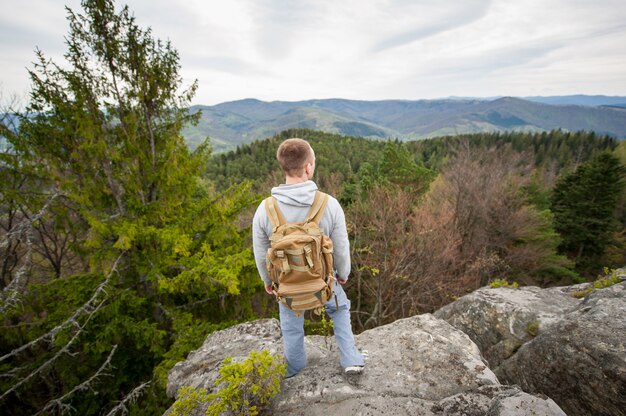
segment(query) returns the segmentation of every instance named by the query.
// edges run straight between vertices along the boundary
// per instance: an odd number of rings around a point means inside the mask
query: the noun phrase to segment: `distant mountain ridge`
[[[525,100],[547,104],[556,105],[569,105],[594,106],[618,106],[622,107],[626,106],[626,96],[589,95],[577,94],[578,95],[554,96],[535,96],[515,97]],[[448,99],[465,100],[492,101],[497,99],[504,98],[504,96],[484,97],[466,97],[452,96]]]
[[[557,105],[510,97],[491,99],[449,99],[409,101],[405,100],[364,101],[341,99],[325,99],[290,102],[280,101],[266,102],[254,99],[247,99],[223,103],[212,106],[192,106],[191,111],[203,111],[198,126],[186,128],[183,133],[193,148],[208,135],[215,151],[231,150],[238,145],[265,138],[290,128],[307,128],[332,133],[381,139],[394,138],[410,140],[465,133],[517,131],[538,132],[560,128],[568,131],[585,130],[622,139],[626,138],[626,109],[620,105],[621,98],[626,104],[626,97],[569,96],[565,97],[539,97],[551,102],[598,103],[594,106],[575,104]]]
[[[588,95],[570,95],[566,96],[536,96],[522,97],[526,100],[548,104],[559,105],[571,105],[594,106],[626,106],[626,97],[620,96]]]

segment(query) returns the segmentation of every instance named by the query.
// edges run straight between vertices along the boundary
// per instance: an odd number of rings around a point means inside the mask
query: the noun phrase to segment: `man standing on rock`
[[[334,265],[338,283],[334,288],[334,296],[326,303],[325,308],[333,322],[335,336],[340,352],[340,363],[346,374],[357,374],[362,372],[364,365],[364,356],[356,349],[350,321],[350,302],[341,286],[347,282],[351,266],[349,245],[344,212],[336,199],[329,195],[327,206],[319,223],[325,234],[331,238],[334,248]],[[285,140],[278,148],[277,159],[285,174],[285,183],[273,188],[270,194],[278,201],[279,207],[287,222],[301,222],[305,220],[317,192],[317,185],[311,180],[315,169],[315,153],[307,141],[297,138]],[[304,346],[304,315],[299,316],[281,302],[279,302],[280,321],[283,338],[284,352],[287,363],[287,378],[294,376],[306,367],[306,354]],[[263,202],[259,205],[253,220],[253,244],[256,263],[260,275],[263,280],[266,292],[272,294],[272,282],[266,269],[266,257],[273,228]]]

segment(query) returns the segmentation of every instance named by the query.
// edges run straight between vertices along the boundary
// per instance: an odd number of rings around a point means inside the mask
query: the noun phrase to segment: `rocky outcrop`
[[[517,289],[480,289],[437,311],[435,315],[447,321],[470,336],[488,359],[492,368],[502,382],[518,384],[527,393],[540,393],[548,395],[569,415],[626,415],[626,281],[608,288],[596,290],[583,299],[571,298],[573,287],[542,289],[529,287]]]
[[[369,353],[366,370],[361,376],[346,377],[338,363],[338,352],[333,339],[316,336],[305,337],[309,365],[299,375],[283,381],[282,392],[274,399],[270,414],[311,415],[344,414],[392,415],[564,415],[559,406],[545,396],[527,394],[518,387],[501,385],[498,379],[485,363],[477,346],[463,333],[441,319],[426,314],[405,319],[367,331],[357,336],[357,345]],[[277,320],[260,320],[239,325],[210,335],[201,348],[191,353],[186,361],[178,364],[170,371],[167,392],[172,398],[182,386],[204,387],[211,390],[220,364],[226,355],[241,360],[252,350],[266,349],[273,353],[281,353],[282,349],[279,326]]]
[[[562,319],[564,315],[578,307],[581,301],[557,288],[541,289],[537,287],[509,288],[492,288],[486,287],[477,290],[438,310],[434,315],[445,320],[468,335],[477,345],[492,369],[496,369],[502,362],[510,357],[524,344]]]
[[[243,360],[253,350],[267,350],[273,355],[278,353],[282,354],[282,341],[279,322],[275,319],[267,319],[243,323],[221,331],[214,332],[207,337],[200,348],[190,353],[185,361],[177,363],[168,373],[168,383],[166,392],[169,397],[174,397],[181,386],[188,386],[212,390],[214,381],[219,377],[218,370],[224,359],[229,356]]]
[[[571,416],[582,415],[626,415],[626,282],[608,288],[594,291],[582,302],[576,310],[566,315],[558,322],[519,349],[517,353],[503,363],[498,370],[499,376],[506,380],[518,384],[526,391],[547,393]]]

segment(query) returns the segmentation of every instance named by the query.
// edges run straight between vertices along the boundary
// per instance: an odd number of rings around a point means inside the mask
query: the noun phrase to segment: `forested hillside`
[[[275,159],[275,151],[281,141],[292,136],[308,139],[317,152],[316,181],[322,189],[336,196],[344,205],[349,223],[353,260],[353,285],[348,287],[355,299],[356,320],[360,328],[368,328],[414,313],[434,310],[455,297],[497,279],[541,286],[577,282],[597,275],[603,266],[618,266],[626,262],[623,145],[608,137],[581,132],[567,133],[559,130],[534,134],[515,133],[464,135],[403,143],[342,136],[308,130],[289,130],[269,139],[238,147],[236,151],[213,156],[207,172],[210,179],[226,188],[244,179],[253,181],[253,188],[263,196],[283,180]],[[379,299],[396,300],[381,303]]]
[[[357,137],[344,136],[305,129],[289,129],[271,138],[240,146],[233,151],[214,155],[207,169],[208,176],[223,187],[229,186],[243,179],[258,181],[277,174],[279,180],[281,172],[275,158],[275,151],[281,141],[290,137],[301,137],[311,142],[321,163],[315,172],[324,180],[333,174],[345,180],[358,172],[364,163],[377,167],[381,161],[382,150],[386,147],[386,141]],[[617,148],[619,142],[607,136],[599,136],[589,132],[571,132],[555,131],[532,134],[522,133],[492,133],[450,136],[431,139],[405,142],[405,146],[417,164],[437,170],[443,166],[455,148],[466,142],[470,147],[480,149],[491,149],[508,148],[527,155],[533,167],[558,175],[563,169],[574,168],[600,151],[612,151]],[[401,141],[395,140],[394,143],[399,145]]]
[[[201,120],[188,109],[198,84],[183,85],[178,55],[172,44],[155,39],[150,30],[140,28],[128,7],[118,10],[112,0],[84,0],[81,11],[68,12],[69,29],[65,60],[58,62],[38,50],[30,73],[32,89],[25,111],[0,110],[0,134],[9,146],[0,156],[0,413],[13,415],[58,414],[70,411],[82,415],[111,414],[158,415],[173,403],[164,393],[168,370],[199,345],[209,333],[234,323],[277,314],[277,305],[265,293],[251,254],[250,219],[259,203],[283,178],[274,157],[281,140],[296,136],[309,140],[317,153],[316,183],[341,201],[348,221],[353,263],[348,290],[357,332],[421,312],[431,312],[461,295],[494,281],[542,285],[564,284],[595,278],[602,268],[626,263],[625,142],[591,133],[552,132],[461,135],[405,143],[295,129],[238,148],[232,152],[212,155],[208,144],[189,150],[182,129]],[[370,124],[348,125],[356,134],[370,136]],[[246,120],[231,118],[233,125]]]
[[[576,105],[551,105],[510,97],[504,97],[493,100],[465,99],[360,101],[341,99],[310,100],[297,102],[266,102],[250,99],[224,103],[213,106],[194,106],[190,112],[201,112],[200,121],[196,126],[184,129],[183,133],[192,147],[200,143],[209,136],[216,151],[232,150],[235,146],[266,138],[286,129],[305,128],[337,134],[381,139],[396,138],[403,141],[449,135],[498,132],[545,132],[556,129],[568,131],[592,131],[600,135],[608,135],[620,139],[626,138],[626,110],[617,106],[605,106],[595,107]]]

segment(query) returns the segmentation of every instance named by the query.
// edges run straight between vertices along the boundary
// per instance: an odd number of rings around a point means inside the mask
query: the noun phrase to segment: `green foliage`
[[[554,130],[549,132],[535,133],[529,133],[517,132],[466,134],[416,141],[406,142],[409,149],[424,166],[438,171],[446,162],[450,154],[450,150],[463,141],[468,141],[472,147],[483,149],[509,147],[514,151],[528,153],[534,166],[542,170],[549,170],[556,169],[556,174],[588,160],[595,155],[605,151],[610,151],[617,147],[617,140],[607,136],[598,136],[592,132],[565,132],[561,130]]]
[[[535,320],[527,324],[526,328],[526,332],[529,336],[533,338],[537,336],[539,331],[540,322],[539,320]]]
[[[571,263],[568,259],[561,255],[552,254],[546,257],[546,262],[538,272],[539,276],[547,278],[547,281],[551,283],[559,283],[564,282],[565,284],[580,283],[585,282],[585,278],[572,269]]]
[[[593,292],[594,288],[592,286],[584,289],[575,291],[571,293],[571,296],[578,299],[586,297],[588,295]]]
[[[181,198],[195,186],[195,171],[205,163],[206,156],[202,150],[190,155],[179,132],[182,125],[193,122],[194,118],[186,113],[185,108],[196,88],[195,84],[178,96],[181,81],[177,53],[170,45],[153,39],[150,32],[139,28],[126,7],[117,15],[112,1],[83,1],[84,15],[67,12],[71,29],[67,39],[69,50],[64,57],[72,66],[68,69],[45,58],[42,52],[38,51],[34,70],[30,71],[33,87],[27,115],[21,118],[19,140],[13,144],[16,150],[30,156],[46,160],[41,173],[57,183],[60,189],[90,215],[87,220],[115,228],[104,219],[114,210],[125,216],[170,216],[182,202]]]
[[[2,286],[9,284],[18,271],[28,272],[39,284],[21,286],[20,302],[9,305],[0,301],[1,321],[6,328],[0,335],[0,356],[11,352],[11,359],[0,363],[13,376],[0,378],[0,397],[22,379],[27,380],[16,391],[1,398],[0,407],[12,414],[33,414],[59,397],[83,416],[105,412],[137,386],[154,378],[149,394],[151,413],[161,413],[169,406],[163,390],[168,369],[199,345],[206,334],[238,319],[250,319],[254,313],[250,302],[261,287],[248,241],[249,227],[241,224],[240,215],[258,202],[245,182],[217,191],[213,183],[201,177],[211,152],[206,144],[190,152],[181,135],[182,127],[198,119],[187,111],[196,83],[183,90],[178,54],[169,43],[154,39],[150,30],[141,29],[126,6],[117,12],[113,0],[83,0],[81,14],[68,10],[69,30],[65,62],[57,64],[39,51],[31,73],[32,96],[16,130],[1,129],[14,151],[0,160],[2,177],[0,211],[3,226],[6,212],[11,213],[14,224],[2,232],[2,244],[11,234],[7,230],[26,230],[20,246],[7,245],[14,263],[3,269]],[[43,257],[56,240],[70,243],[53,247],[65,254],[55,268],[55,256]],[[53,334],[19,352],[20,347],[53,330]],[[87,389],[71,390],[97,373]],[[49,359],[44,370],[26,378]],[[102,368],[111,352],[110,364]]]
[[[403,143],[395,143],[390,141],[385,144],[380,169],[380,177],[384,178],[390,182],[404,187],[408,187],[420,195],[427,189],[428,185],[436,176],[435,172],[429,170],[423,167],[417,165],[413,157],[407,148]]]
[[[160,388],[164,390],[167,384],[167,375],[169,370],[178,362],[184,361],[189,352],[200,347],[207,335],[218,330],[224,329],[236,323],[234,322],[224,322],[217,324],[213,324],[202,319],[197,319],[191,313],[175,311],[172,317],[172,329],[176,336],[173,343],[166,352],[162,356],[162,361],[155,367],[154,371],[156,382]]]
[[[286,370],[286,366],[280,357],[270,355],[267,350],[261,351],[252,351],[247,359],[242,363],[235,363],[230,356],[226,358],[219,370],[219,375],[214,384],[220,389],[215,393],[209,394],[205,388],[196,390],[190,387],[182,387],[179,393],[179,399],[174,403],[172,416],[183,416],[191,414],[199,408],[208,405],[206,414],[215,416],[226,413],[239,416],[248,415],[252,416],[257,415],[280,391],[280,385]]]
[[[600,276],[594,281],[593,286],[596,289],[600,289],[609,287],[615,284],[620,283],[621,280],[618,276],[616,269],[611,269],[606,266],[603,270],[604,272],[604,276]]]
[[[549,282],[559,282],[567,284],[573,282],[583,281],[580,275],[573,270],[573,263],[563,255],[558,254],[557,248],[561,241],[561,236],[554,230],[554,217],[551,211],[547,208],[539,210],[534,204],[530,204],[525,207],[529,217],[534,219],[536,226],[535,228],[526,230],[527,232],[514,240],[513,244],[517,247],[534,247],[537,251],[537,267],[533,270],[533,274],[537,277]],[[533,199],[532,194],[529,198],[530,203]],[[517,271],[518,273],[523,274],[523,271]],[[539,205],[544,205],[540,201]]]
[[[507,288],[518,289],[519,285],[516,281],[511,283],[507,281],[509,280],[497,278],[491,281],[489,285],[492,288]]]
[[[205,388],[195,389],[190,386],[184,386],[178,391],[179,397],[173,405],[172,410],[170,413],[171,416],[187,416],[196,413],[197,409],[204,407],[210,401],[208,392]]]
[[[553,191],[551,208],[555,217],[555,229],[561,234],[562,242],[559,247],[561,251],[574,259],[579,270],[588,272],[598,269],[607,248],[612,242],[614,232],[618,230],[619,225],[616,220],[615,215],[617,205],[624,191],[624,177],[626,169],[614,155],[608,153],[604,153],[583,164],[575,171],[564,176],[558,181]]]
[[[146,272],[158,283],[158,288],[162,293],[179,296],[184,295],[193,300],[225,292],[231,295],[238,295],[244,287],[246,291],[250,285],[258,285],[258,279],[253,279],[255,267],[250,247],[246,245],[247,230],[238,227],[238,216],[245,209],[258,201],[249,191],[249,185],[244,183],[209,197],[202,194],[201,199],[194,199],[192,207],[184,222],[175,229],[154,230],[154,241],[160,241],[164,250],[160,256],[156,257],[158,267]],[[162,269],[164,274],[157,274]]]
[[[315,314],[311,313],[311,319],[304,319],[304,326],[305,334],[312,335],[318,335],[323,336],[326,348],[329,349],[329,337],[333,336],[334,332],[334,323],[332,319],[327,315],[325,308],[322,308],[319,315],[319,320],[314,318]]]
[[[604,275],[598,276],[591,286],[584,289],[578,291],[572,292],[571,296],[577,298],[581,298],[585,297],[597,289],[601,289],[606,288],[621,282],[616,269],[611,269],[607,267],[603,268]]]
[[[223,366],[219,369],[220,377],[215,381],[216,386],[221,386],[217,394],[208,396],[212,402],[207,411],[210,415],[219,415],[223,410],[228,410],[237,415],[257,415],[262,408],[276,395],[280,392],[280,384],[286,370],[286,366],[279,357],[273,357],[265,350],[260,352],[252,351],[249,357],[242,363],[235,363],[229,358],[225,359]]]
[[[622,140],[617,145],[614,150],[614,154],[618,157],[621,163],[626,166],[626,141]]]
[[[297,136],[310,142],[316,153],[317,163],[315,180],[326,189],[337,181],[343,182],[360,169],[363,164],[367,163],[378,166],[384,142],[355,137],[348,137],[316,131],[303,129],[291,129],[283,132],[273,137],[250,144],[240,146],[234,151],[215,155],[207,167],[207,176],[221,187],[226,188],[243,180],[249,180],[254,181],[254,189],[266,195],[268,186],[278,185],[284,178],[276,159],[276,151],[280,143],[286,139]]]
[[[342,203],[349,204],[360,195],[366,195],[374,182],[383,179],[392,183],[417,185],[417,191],[421,193],[449,158],[451,150],[462,141],[468,141],[473,148],[482,149],[508,147],[515,151],[528,153],[539,172],[547,170],[558,174],[604,150],[610,150],[616,147],[616,141],[606,136],[598,136],[589,132],[564,132],[560,130],[533,134],[514,132],[464,135],[406,142],[373,140],[356,137],[349,137],[303,129],[292,129],[283,132],[271,138],[240,146],[234,151],[215,155],[207,169],[208,177],[225,188],[244,179],[254,181],[254,189],[266,194],[268,184],[275,185],[282,181],[282,173],[275,159],[275,152],[280,142],[291,137],[300,137],[309,141],[316,151],[317,162],[316,180],[321,187],[335,191],[338,185],[341,192],[336,192]],[[530,191],[535,194],[534,199],[540,208],[549,208],[549,198],[542,186],[536,181]]]

